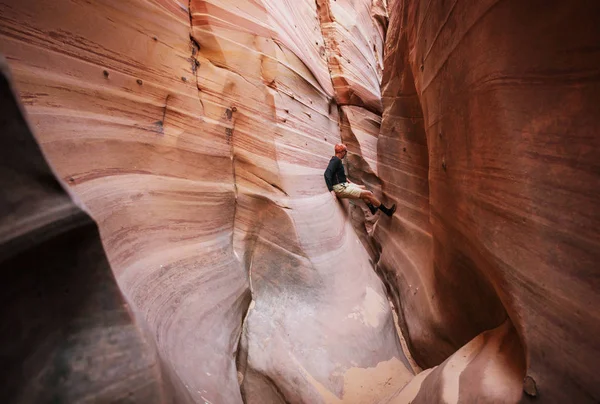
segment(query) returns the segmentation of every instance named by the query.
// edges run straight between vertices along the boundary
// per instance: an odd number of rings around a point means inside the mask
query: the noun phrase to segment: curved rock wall
[[[59,174],[83,202],[99,225],[104,245],[121,289],[154,336],[163,360],[184,383],[197,402],[202,394],[215,402],[240,397],[234,358],[242,317],[250,300],[247,275],[233,253],[231,242],[235,195],[229,144],[217,122],[206,124],[195,80],[188,9],[170,1],[96,2],[47,1],[2,2],[2,51],[11,63],[20,92],[43,149]],[[207,376],[200,380],[193,376],[201,371]]]
[[[328,195],[321,177],[334,143],[340,142],[338,105],[315,1],[292,2],[162,1],[140,0],[126,3],[58,1],[41,5],[34,1],[2,2],[2,51],[9,58],[21,94],[44,151],[56,169],[97,220],[108,255],[121,289],[156,339],[160,357],[196,402],[240,402],[243,394],[247,402],[303,402],[375,400],[405,385],[413,375],[400,347],[384,288],[369,263],[369,256],[345,218],[345,210]],[[379,78],[368,73],[381,68],[383,7],[362,1],[360,20],[351,19],[353,2],[334,7],[349,34],[348,41],[357,61],[368,41],[370,54],[358,73],[350,69],[338,74],[349,77],[349,88],[373,104],[379,102]]]
[[[337,90],[332,87],[320,21],[317,17],[317,4],[313,1],[251,3],[234,11],[221,2],[191,1],[193,36],[199,47],[198,85],[206,114],[216,120],[223,114],[223,98],[232,104],[231,115],[227,114],[236,192],[234,250],[250,275],[253,300],[246,317],[238,361],[242,393],[246,402],[334,402],[360,399],[372,401],[405,384],[412,375],[402,353],[382,284],[371,269],[368,256],[344,219],[343,212],[324,190],[322,175],[334,143],[339,142]],[[201,66],[223,72],[227,79],[215,83],[214,73]],[[370,27],[367,32],[378,32],[370,16],[370,7],[365,7]]]
[[[0,195],[0,266],[3,275],[2,294],[3,313],[0,317],[0,325],[5,332],[0,336],[0,352],[2,360],[0,375],[0,401],[9,403],[77,402],[94,401],[172,402],[176,395],[179,402],[186,402],[187,395],[181,385],[167,373],[163,373],[150,336],[141,330],[132,317],[129,308],[120,292],[103,249],[96,224],[72,199],[48,165],[28,125],[13,88],[5,59],[0,57],[0,176],[3,180]]]
[[[514,386],[509,380],[524,378],[523,390],[547,402],[597,402],[600,396],[597,366],[600,361],[598,291],[600,177],[597,164],[600,151],[597,112],[600,68],[598,4],[591,1],[557,2],[482,1],[478,2],[433,2],[405,0],[391,3],[383,88],[384,111],[378,145],[378,167],[384,193],[399,202],[400,210],[393,222],[380,222],[373,235],[383,248],[378,268],[400,307],[400,321],[415,360],[423,367],[435,366],[476,335],[509,320],[523,349],[512,343],[498,348],[508,366],[494,375]],[[460,392],[446,402],[471,402],[474,387],[483,401],[501,402],[488,387],[488,377],[466,376],[473,362],[467,365],[458,383]],[[436,402],[435,394],[453,388],[443,369],[427,375],[414,402]]]
[[[598,103],[598,6],[593,2],[429,2],[413,0],[348,0],[254,1],[196,0],[68,1],[0,0],[0,52],[6,55],[39,143],[55,170],[96,219],[114,275],[139,321],[155,339],[158,355],[149,347],[144,351],[152,361],[138,377],[150,384],[135,397],[169,401],[172,387],[177,402],[228,403],[347,402],[516,402],[535,395],[547,402],[596,402],[600,396],[595,368],[600,361],[597,278],[599,207],[598,126],[594,108]],[[399,212],[391,219],[368,213],[361,202],[336,202],[326,191],[322,175],[334,144],[341,140],[349,145],[347,167],[351,180],[365,184],[386,202],[397,202]],[[400,331],[415,362],[404,357],[387,296],[396,306]],[[164,391],[157,387],[163,380],[174,385]]]

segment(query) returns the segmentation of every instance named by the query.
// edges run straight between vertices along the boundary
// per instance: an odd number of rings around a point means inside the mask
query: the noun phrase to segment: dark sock
[[[378,208],[377,208],[370,203],[366,203],[366,204],[370,211],[373,215],[376,213]]]
[[[390,217],[393,215],[396,210],[396,204],[393,204],[391,208],[387,208],[382,203],[379,207],[380,210],[385,214]]]

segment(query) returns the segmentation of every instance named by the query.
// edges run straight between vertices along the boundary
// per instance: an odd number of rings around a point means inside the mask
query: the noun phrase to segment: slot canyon
[[[589,0],[0,0],[1,133],[0,142],[0,265],[2,272],[1,403],[187,403],[218,404],[596,403],[600,402],[600,1]],[[348,145],[345,167],[352,182],[364,185],[385,203],[397,203],[395,216],[372,214],[361,200],[336,199],[328,191],[323,175],[337,142]]]

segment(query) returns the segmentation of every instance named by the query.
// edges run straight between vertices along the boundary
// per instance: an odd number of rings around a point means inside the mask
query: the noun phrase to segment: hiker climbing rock
[[[341,143],[334,146],[335,155],[331,159],[327,168],[324,174],[325,179],[328,189],[334,197],[340,198],[361,199],[365,202],[372,214],[376,213],[378,208],[387,215],[391,217],[397,208],[395,204],[390,208],[385,207],[375,196],[371,191],[365,189],[365,187],[350,182],[346,177],[343,165],[342,160],[347,154],[347,147]]]

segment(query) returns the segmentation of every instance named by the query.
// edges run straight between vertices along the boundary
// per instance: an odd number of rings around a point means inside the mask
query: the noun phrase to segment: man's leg
[[[336,191],[336,195],[340,198],[358,199],[362,199],[367,205],[372,214],[375,214],[378,209],[385,213],[386,215],[391,217],[394,213],[396,209],[396,205],[395,204],[390,208],[385,207],[376,197],[371,191],[366,190],[362,189],[365,187],[360,187],[356,184],[350,184],[344,188],[339,190],[339,192]]]
[[[361,199],[365,202],[372,214],[376,213],[378,208],[372,205],[372,204],[368,198],[363,195],[369,193],[367,194],[374,195],[368,191],[364,191],[365,186],[361,186],[357,184],[351,183],[343,188],[339,187],[336,191],[336,186],[334,186],[334,191],[337,198],[344,198],[356,200]]]
[[[385,207],[375,196],[371,191],[362,191],[359,198],[363,199],[373,214],[378,209],[385,213],[386,215],[391,217],[394,213],[396,209],[396,205],[395,204],[390,208]],[[371,205],[376,209],[371,209]]]
[[[381,205],[381,203],[375,196],[371,191],[366,190],[361,192],[360,197],[362,200],[373,205],[376,209],[377,208]]]

